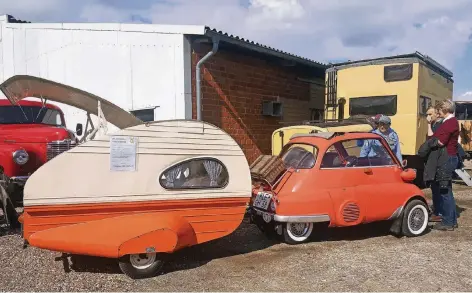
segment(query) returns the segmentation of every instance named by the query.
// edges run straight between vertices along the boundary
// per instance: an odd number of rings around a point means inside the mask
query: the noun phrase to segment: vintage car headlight
[[[21,149],[19,150],[15,150],[17,151],[13,152],[13,158],[14,162],[18,164],[19,165],[23,165],[27,163],[29,159],[29,155],[28,154],[25,150]]]

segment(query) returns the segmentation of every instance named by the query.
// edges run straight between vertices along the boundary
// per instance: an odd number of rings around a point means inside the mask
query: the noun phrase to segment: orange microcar
[[[252,197],[250,204],[251,220],[263,231],[272,233],[276,231],[286,243],[293,244],[305,242],[314,232],[314,224],[323,222],[329,227],[343,227],[378,221],[392,220],[391,231],[411,237],[423,234],[427,227],[430,211],[423,193],[418,187],[411,183],[417,175],[415,169],[404,169],[404,162],[399,162],[382,137],[373,133],[316,133],[294,135],[278,157],[283,161],[284,169],[272,184],[265,182],[254,185]]]

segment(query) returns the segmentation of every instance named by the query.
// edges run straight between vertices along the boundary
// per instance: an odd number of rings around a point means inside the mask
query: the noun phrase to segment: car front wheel
[[[283,225],[283,233],[284,241],[288,244],[297,244],[302,243],[307,241],[311,235],[313,231],[313,223],[295,223],[289,222]]]
[[[161,271],[163,266],[165,262],[158,254],[154,253],[144,253],[142,254],[134,254],[125,256],[119,260],[119,266],[122,272],[128,276],[133,279],[150,278],[156,276]]]
[[[415,199],[408,203],[406,206],[403,216],[402,230],[402,234],[408,237],[414,237],[419,236],[424,233],[427,227],[428,223],[428,218],[429,216],[427,207],[425,203],[421,200]]]

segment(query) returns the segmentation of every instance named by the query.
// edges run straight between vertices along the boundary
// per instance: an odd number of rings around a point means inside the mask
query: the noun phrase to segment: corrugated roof
[[[215,35],[221,38],[222,41],[230,42],[233,41],[232,43],[240,43],[240,45],[245,45],[250,49],[257,50],[258,47],[260,51],[267,51],[264,53],[273,53],[271,54],[286,59],[290,59],[294,61],[304,63],[304,64],[320,68],[326,68],[329,66],[320,62],[287,52],[268,46],[237,36],[206,26],[206,36],[213,36]]]

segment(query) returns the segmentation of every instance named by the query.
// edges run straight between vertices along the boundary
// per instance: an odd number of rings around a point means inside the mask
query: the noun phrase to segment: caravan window
[[[426,116],[426,113],[428,109],[431,105],[431,98],[424,96],[420,96],[419,101],[419,114],[423,116]]]
[[[169,168],[162,173],[159,179],[161,186],[166,189],[191,189],[214,188],[224,188],[228,183],[229,178],[227,170],[223,163],[216,159],[212,158],[196,158],[179,163]]]
[[[381,96],[359,97],[349,98],[349,116],[358,115],[374,115],[381,114],[391,116],[395,115],[397,111],[397,95],[391,95],[387,96]]]
[[[412,77],[413,69],[413,65],[411,64],[406,64],[402,65],[395,65],[385,66],[384,69],[384,81],[387,82],[403,81],[410,80]]]
[[[472,120],[472,102],[470,103],[456,103],[456,107],[455,116],[458,120]]]

